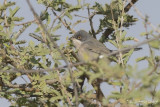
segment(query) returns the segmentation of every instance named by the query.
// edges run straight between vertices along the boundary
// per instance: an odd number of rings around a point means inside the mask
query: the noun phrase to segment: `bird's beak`
[[[72,40],[73,37],[70,37],[69,40]]]
[[[73,37],[73,36],[68,39],[71,40],[71,41],[76,38]]]

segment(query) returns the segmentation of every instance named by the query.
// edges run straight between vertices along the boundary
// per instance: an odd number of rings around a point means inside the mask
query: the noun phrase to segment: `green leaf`
[[[4,30],[3,29],[3,26],[0,25],[0,31]]]
[[[122,41],[124,39],[127,33],[126,31],[123,31],[121,37],[122,35],[121,39],[122,37]]]
[[[15,5],[17,3],[13,2],[7,2],[5,5],[1,6],[0,5],[0,10],[4,10],[11,6]]]
[[[51,21],[51,16],[49,15],[47,19],[47,24],[49,25]]]
[[[72,25],[72,29],[73,28],[80,23],[84,23],[88,20],[82,20],[84,21],[80,20],[78,20]]]
[[[104,9],[103,9],[102,5],[97,2],[95,2],[95,5],[93,7],[100,13],[105,13]]]
[[[0,23],[5,22],[3,21],[5,20],[0,18]]]
[[[133,37],[126,37],[121,40],[124,41],[135,40],[135,38]]]
[[[17,13],[20,8],[18,6],[13,10],[9,9],[10,13],[10,17],[12,17]]]
[[[38,95],[43,95],[43,92],[36,92],[33,94]]]
[[[35,31],[33,32],[37,32],[36,33],[40,31],[40,27],[37,27]]]
[[[19,40],[21,41],[18,41],[14,44],[18,45],[21,44],[25,44],[27,42],[24,40]]]
[[[122,86],[124,84],[121,82],[107,82],[111,85]]]
[[[59,100],[63,98],[63,96],[55,96],[57,97],[53,97],[49,100],[52,102],[56,102],[54,101]]]
[[[82,6],[78,5],[76,6],[70,6],[72,7],[68,8],[68,12],[71,12],[79,10],[81,7]]]
[[[79,6],[81,2],[81,0],[77,0],[78,4]]]
[[[13,38],[16,40],[17,40],[22,33],[30,26],[30,24],[27,24],[23,25],[23,26],[18,32],[14,34]],[[11,27],[12,26],[14,27],[14,23],[13,25],[11,23]],[[12,30],[12,29],[11,28],[11,30]]]
[[[4,43],[4,47],[5,45],[7,48],[11,48],[9,47],[11,46],[6,43]]]
[[[31,33],[28,35],[39,41],[43,42],[43,39],[39,36],[33,33]]]
[[[147,32],[143,32],[139,35],[144,36],[148,35],[148,33]]]
[[[7,34],[3,32],[0,32],[0,36],[7,36]]]
[[[136,62],[139,62],[147,59],[149,57],[145,56],[143,57],[138,58],[137,57]]]
[[[125,54],[121,57],[125,58],[124,63],[125,65],[127,63],[130,57],[134,51],[134,49],[132,49],[127,53]]]
[[[156,40],[154,41],[153,41],[149,43],[151,47],[156,48],[154,49],[159,49],[160,47],[160,40]]]
[[[65,12],[65,15],[70,19],[72,19],[72,15],[68,12]]]
[[[49,16],[48,12],[44,11],[46,12],[42,12],[40,15],[40,18],[42,21],[46,19],[48,20]]]
[[[52,32],[54,32],[59,29],[61,28],[61,23],[57,24],[52,30]]]
[[[25,17],[12,17],[12,21],[22,21],[24,18]]]
[[[35,44],[32,40],[29,42],[29,46],[34,47],[35,45]]]
[[[116,47],[117,47],[117,43],[113,40],[108,40],[108,42],[115,46]]]

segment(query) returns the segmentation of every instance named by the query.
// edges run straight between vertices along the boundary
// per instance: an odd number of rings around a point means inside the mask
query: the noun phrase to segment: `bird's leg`
[[[80,88],[79,91],[82,92],[82,90],[86,76],[85,74],[84,74],[80,76],[80,79],[83,81],[78,84],[80,84]]]
[[[101,79],[96,79],[98,80],[95,80],[92,84],[96,92],[96,97],[99,102],[102,102],[102,100],[104,96],[101,89],[100,90],[100,86],[102,81]]]

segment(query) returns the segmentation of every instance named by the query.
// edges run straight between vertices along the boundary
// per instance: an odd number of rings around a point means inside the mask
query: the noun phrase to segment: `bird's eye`
[[[76,38],[80,40],[81,38],[81,36],[79,36]]]

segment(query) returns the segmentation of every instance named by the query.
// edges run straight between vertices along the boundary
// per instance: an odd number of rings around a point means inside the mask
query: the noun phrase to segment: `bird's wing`
[[[97,40],[98,41],[90,41],[92,40],[88,41],[82,44],[83,48],[85,48],[90,51],[91,51],[100,55],[105,54],[106,54],[106,55],[110,53],[110,50],[105,47],[105,45],[104,45]]]

